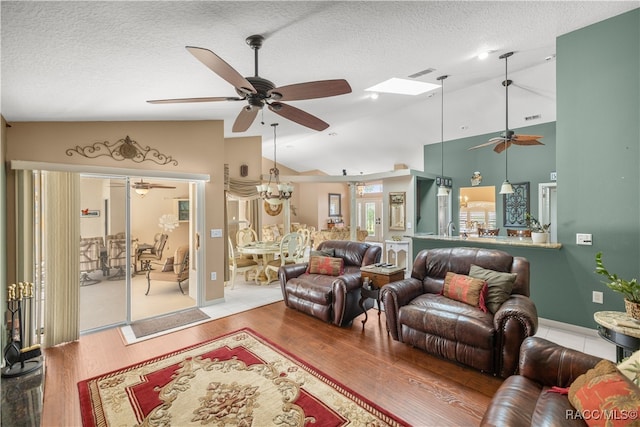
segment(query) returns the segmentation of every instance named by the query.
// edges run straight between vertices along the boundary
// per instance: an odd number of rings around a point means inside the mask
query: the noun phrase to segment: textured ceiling
[[[262,135],[264,156],[272,158],[272,129],[268,124],[278,121],[278,162],[301,172],[316,169],[339,175],[344,168],[351,174],[389,171],[397,162],[422,170],[422,145],[440,141],[440,99],[436,96],[382,95],[374,102],[363,89],[392,77],[404,77],[432,67],[435,71],[418,79],[434,83],[439,75],[450,74],[445,83],[445,140],[496,131],[504,127],[504,62],[497,57],[508,50],[517,52],[509,61],[509,73],[517,85],[510,93],[514,129],[526,114],[542,114],[542,121],[555,120],[555,62],[544,59],[555,53],[555,37],[640,6],[640,1],[569,1],[563,2],[511,1],[314,2],[161,2],[47,2],[1,2],[2,113],[8,121],[164,120],[224,120],[226,137]],[[246,36],[259,33],[267,37],[260,54],[259,75],[281,85],[344,77],[354,90],[349,95],[289,103],[327,121],[331,126],[323,132],[312,131],[265,110],[246,133],[233,134],[230,127],[244,103],[236,102],[154,105],[144,102],[150,99],[217,96],[236,96],[234,89],[185,50],[187,45],[209,48],[246,77],[254,74],[253,52],[245,43]],[[482,50],[495,51],[482,62],[474,57]]]

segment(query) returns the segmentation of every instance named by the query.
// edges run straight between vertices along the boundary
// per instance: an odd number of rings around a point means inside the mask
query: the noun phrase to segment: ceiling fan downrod
[[[264,37],[260,35],[254,35],[247,37],[246,42],[254,51],[254,73],[255,77],[259,77],[258,68],[258,51],[262,46],[263,40],[264,42]]]

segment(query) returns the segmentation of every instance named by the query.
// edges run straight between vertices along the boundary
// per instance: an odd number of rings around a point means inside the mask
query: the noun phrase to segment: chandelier
[[[271,125],[274,131],[274,165],[269,172],[269,180],[267,184],[261,184],[256,186],[260,198],[273,205],[281,204],[285,200],[291,199],[294,187],[288,183],[280,183],[279,178],[279,169],[277,168],[276,155],[276,128],[279,123],[272,123]],[[274,189],[271,185],[273,181],[275,187]]]

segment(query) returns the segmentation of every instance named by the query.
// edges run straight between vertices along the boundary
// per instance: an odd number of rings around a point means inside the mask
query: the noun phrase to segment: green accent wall
[[[594,329],[593,312],[605,310],[625,310],[622,297],[606,288],[595,273],[595,253],[602,251],[607,268],[625,278],[640,277],[640,8],[567,34],[557,38],[557,122],[516,129],[516,133],[542,135],[545,146],[517,147],[509,150],[509,179],[512,183],[527,181],[531,183],[531,211],[537,214],[537,183],[549,181],[549,172],[558,170],[557,190],[558,241],[564,245],[561,250],[484,245],[527,257],[531,264],[531,296],[535,302],[540,317]],[[445,142],[445,174],[454,178],[454,201],[458,198],[460,186],[470,186],[470,175],[477,169],[483,174],[483,185],[496,185],[496,193],[504,178],[504,154],[499,155],[487,148],[466,152],[467,148],[485,141],[497,134],[491,134]],[[425,146],[425,172],[440,173],[440,146],[436,144]],[[414,239],[414,254],[424,248],[454,246],[447,242]],[[575,244],[576,233],[593,233],[593,246],[579,246]],[[604,304],[591,303],[593,290],[604,292]],[[502,224],[502,200],[496,199],[498,224]],[[457,218],[457,207],[452,214]]]

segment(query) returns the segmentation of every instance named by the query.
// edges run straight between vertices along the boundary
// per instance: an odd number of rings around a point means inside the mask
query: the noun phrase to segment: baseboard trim
[[[539,326],[548,327],[556,329],[560,329],[565,330],[569,332],[575,333],[587,336],[598,337],[598,333],[596,329],[593,329],[580,326],[557,321],[543,318],[538,319]]]

